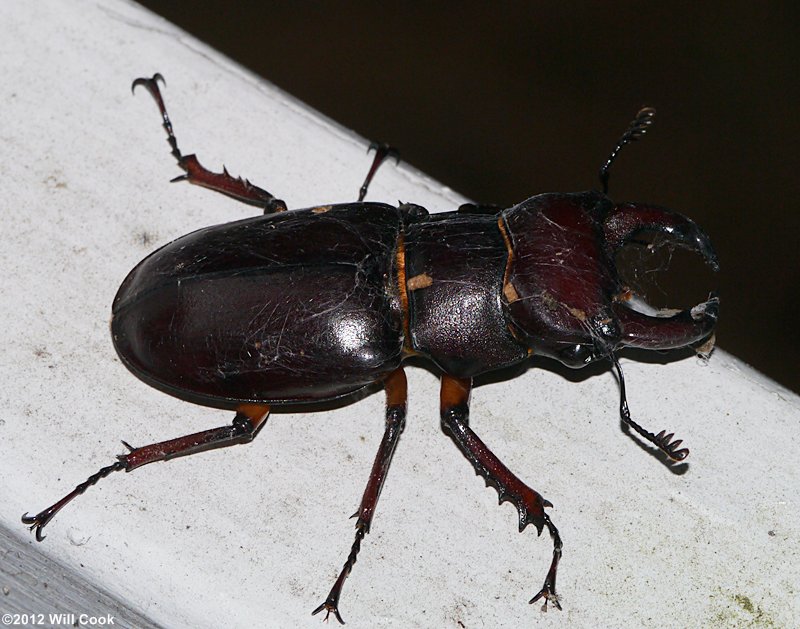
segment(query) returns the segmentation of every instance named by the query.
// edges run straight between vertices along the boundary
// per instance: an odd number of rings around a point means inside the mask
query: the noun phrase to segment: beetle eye
[[[563,364],[572,368],[580,368],[592,362],[596,358],[591,345],[583,344],[575,344],[564,349],[559,352],[558,359]]]
[[[609,342],[614,343],[620,338],[621,334],[620,326],[616,320],[609,317],[602,320],[596,325],[595,330],[599,337]]]

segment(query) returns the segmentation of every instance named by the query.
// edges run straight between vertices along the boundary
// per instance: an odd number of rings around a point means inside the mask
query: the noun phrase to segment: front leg
[[[450,435],[475,469],[476,473],[483,477],[488,485],[492,485],[499,493],[499,502],[510,501],[517,509],[519,516],[519,529],[521,533],[528,524],[533,523],[540,535],[546,526],[554,543],[553,558],[542,588],[529,602],[533,603],[544,597],[542,610],[547,611],[548,601],[560,610],[561,606],[556,593],[556,576],[557,568],[562,552],[562,544],[558,531],[543,509],[553,505],[517,478],[489,449],[469,427],[469,399],[472,383],[470,379],[461,379],[443,374],[441,389],[441,420],[443,429]]]

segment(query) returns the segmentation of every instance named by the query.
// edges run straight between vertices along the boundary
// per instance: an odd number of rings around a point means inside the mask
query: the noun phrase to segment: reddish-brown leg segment
[[[387,144],[383,143],[372,142],[368,148],[368,152],[375,149],[376,154],[370,169],[359,191],[358,202],[363,201],[367,193],[370,184],[375,174],[382,163],[386,158],[391,157],[395,158],[399,164],[399,154],[397,150]]]
[[[133,91],[138,86],[144,86],[155,100],[163,119],[163,126],[167,134],[172,154],[186,174],[176,177],[172,181],[186,181],[221,193],[240,201],[263,209],[265,214],[269,214],[287,210],[286,204],[282,200],[276,199],[273,195],[245,179],[232,177],[224,168],[222,173],[213,173],[202,166],[194,154],[184,156],[178,147],[171,123],[158,85],[158,81],[164,82],[163,77],[157,73],[151,78],[137,78],[132,85]]]
[[[362,540],[369,531],[379,496],[389,468],[394,451],[405,424],[407,391],[407,383],[403,369],[399,368],[390,374],[384,381],[387,401],[386,410],[385,431],[375,458],[366,488],[363,494],[360,506],[354,517],[358,518],[356,522],[356,536],[347,559],[326,600],[313,611],[312,615],[326,610],[325,621],[332,612],[338,621],[345,624],[337,607],[344,583],[356,562]]]
[[[56,503],[34,516],[23,515],[22,519],[23,523],[30,526],[30,530],[35,531],[37,541],[43,541],[42,530],[55,515],[67,504],[101,479],[116,471],[130,471],[152,462],[168,460],[215,448],[250,442],[264,424],[270,412],[270,407],[266,405],[248,404],[239,407],[232,424],[137,448],[133,448],[123,441],[130,451],[127,455],[119,455],[116,462],[101,469]]]
[[[517,478],[489,449],[469,427],[469,397],[472,384],[470,379],[460,379],[446,375],[442,377],[441,394],[441,419],[443,428],[453,439],[474,467],[476,472],[498,491],[500,503],[510,501],[518,509],[520,533],[528,524],[533,523],[540,535],[546,525],[554,543],[553,558],[542,589],[529,601],[533,603],[542,598],[545,600],[541,610],[546,611],[548,602],[561,609],[556,590],[556,576],[557,568],[562,552],[562,544],[558,531],[543,509],[553,505]]]
[[[138,86],[145,87],[154,99],[160,111],[172,154],[186,174],[176,177],[172,181],[186,181],[221,193],[247,204],[262,208],[265,214],[286,211],[287,207],[284,201],[277,199],[265,190],[240,177],[232,177],[224,167],[222,173],[211,172],[201,165],[195,154],[183,155],[179,148],[158,84],[159,81],[165,83],[163,76],[157,73],[151,78],[138,78],[132,82],[132,91]],[[367,193],[369,185],[382,162],[389,157],[394,157],[399,163],[399,155],[396,149],[384,143],[372,143],[367,150],[375,150],[376,154],[370,169],[359,191],[358,201],[362,202]]]

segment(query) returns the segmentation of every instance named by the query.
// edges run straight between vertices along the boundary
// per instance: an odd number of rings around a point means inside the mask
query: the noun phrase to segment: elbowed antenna
[[[599,176],[603,193],[607,195],[608,191],[609,169],[621,150],[625,145],[642,137],[653,123],[656,110],[650,107],[643,107],[638,113],[627,129],[622,135],[606,161],[600,169]]]
[[[618,360],[615,354],[611,352],[609,357],[613,364],[617,373],[619,379],[620,393],[620,416],[624,423],[635,430],[638,434],[648,441],[656,446],[662,451],[672,460],[678,462],[683,460],[689,455],[689,450],[685,448],[678,449],[682,442],[682,440],[671,441],[675,433],[666,434],[664,429],[657,435],[649,432],[643,428],[632,419],[628,407],[624,376]]]

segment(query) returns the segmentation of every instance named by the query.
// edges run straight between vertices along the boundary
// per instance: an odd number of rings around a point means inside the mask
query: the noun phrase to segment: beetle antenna
[[[618,360],[615,354],[611,353],[610,358],[616,370],[618,376],[620,388],[620,416],[624,423],[635,430],[642,437],[656,446],[669,457],[672,461],[682,461],[688,456],[689,450],[685,448],[678,449],[683,440],[671,441],[675,433],[666,434],[665,429],[656,435],[647,431],[634,421],[632,419],[628,408],[624,376]]]
[[[653,123],[656,111],[654,108],[647,107],[640,109],[626,131],[622,135],[606,161],[598,172],[604,195],[608,193],[609,169],[623,147],[627,144],[641,138]]]

